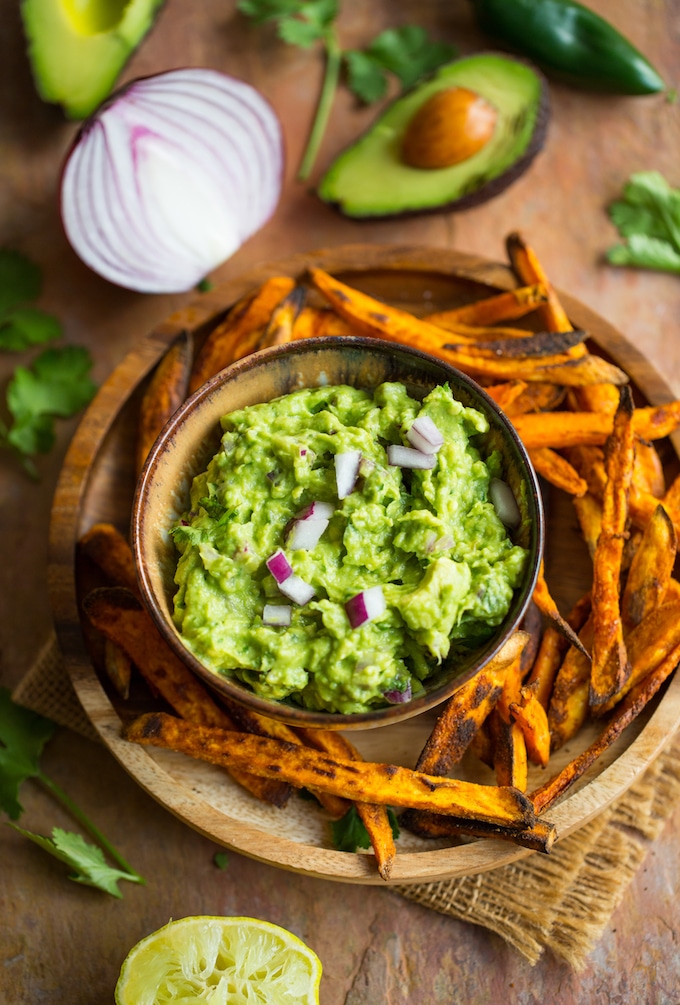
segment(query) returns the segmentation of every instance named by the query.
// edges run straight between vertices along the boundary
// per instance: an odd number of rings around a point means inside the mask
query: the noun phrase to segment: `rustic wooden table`
[[[212,864],[216,847],[151,800],[100,746],[62,729],[46,750],[43,766],[88,812],[147,880],[146,888],[126,886],[122,902],[66,881],[61,867],[8,827],[0,828],[0,1002],[17,1005],[39,1002],[89,1005],[110,1001],[122,958],[135,941],[172,918],[201,913],[258,916],[292,929],[311,944],[323,960],[322,1005],[482,1002],[677,1003],[680,999],[679,909],[676,891],[680,883],[680,813],[676,813],[632,883],[583,974],[576,975],[548,956],[533,969],[495,936],[420,908],[383,889],[340,885],[285,872],[233,854],[224,873]],[[680,281],[669,275],[615,270],[602,262],[616,235],[603,210],[634,170],[657,169],[679,185],[680,108],[663,97],[611,99],[552,86],[553,115],[546,147],[527,175],[494,201],[472,211],[369,224],[343,220],[294,179],[321,72],[318,54],[285,47],[270,32],[249,26],[230,2],[168,0],[155,28],[126,69],[123,79],[188,64],[223,69],[260,87],[281,116],[289,155],[285,191],[275,218],[218,271],[224,280],[267,258],[350,242],[403,243],[458,249],[501,259],[506,232],[521,229],[538,251],[554,281],[602,314],[644,351],[680,396]],[[30,76],[16,2],[3,0],[0,43],[1,243],[29,254],[44,270],[43,306],[62,317],[68,341],[89,346],[95,359],[95,378],[102,380],[141,336],[187,299],[181,296],[143,296],[115,288],[89,272],[68,247],[59,225],[57,198],[59,167],[76,127],[38,99]],[[45,573],[50,499],[75,420],[60,425],[57,447],[40,464],[40,483],[29,482],[9,455],[1,457],[0,523],[5,548],[0,570],[0,675],[3,686],[15,686],[51,630]],[[469,53],[488,44],[473,27],[467,3],[435,0],[372,3],[344,0],[340,25],[345,46],[359,46],[389,24],[419,23]],[[680,10],[679,0],[592,0],[591,5],[637,42],[671,84],[679,84]],[[320,168],[370,121],[374,112],[358,109],[344,92],[338,96],[319,162]],[[25,826],[39,832],[73,824],[41,789],[27,782],[22,791]],[[0,361],[3,386],[16,360],[4,353]]]

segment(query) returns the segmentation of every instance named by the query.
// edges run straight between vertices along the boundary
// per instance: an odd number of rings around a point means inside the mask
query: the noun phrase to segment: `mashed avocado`
[[[445,659],[482,643],[504,619],[525,568],[527,551],[513,544],[488,497],[490,478],[502,476],[498,454],[483,458],[474,443],[489,426],[484,414],[455,400],[448,386],[437,386],[421,403],[411,398],[401,383],[384,383],[372,394],[346,385],[305,389],[224,416],[221,448],[191,486],[191,508],[172,533],[180,554],[176,575],[175,622],[190,650],[213,671],[248,683],[258,695],[319,710],[358,713],[423,689],[421,683]],[[428,415],[444,438],[431,469],[407,469],[389,464],[386,451],[389,444],[407,444],[406,435],[418,415]],[[317,543],[307,550],[287,548],[291,528],[313,503],[328,504],[329,521]],[[297,605],[285,597],[265,562],[281,549],[296,575],[315,592],[310,601]],[[344,604],[374,586],[381,588],[385,609],[353,629]],[[361,459],[354,490],[338,499],[335,456],[352,452]],[[270,624],[264,606],[290,607],[288,625]]]

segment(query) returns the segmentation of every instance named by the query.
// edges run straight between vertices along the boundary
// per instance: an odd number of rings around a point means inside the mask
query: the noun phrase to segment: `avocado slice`
[[[60,104],[69,118],[82,119],[92,113],[108,95],[125,64],[151,27],[162,0],[23,0],[21,10],[33,74],[39,94],[45,101]]]
[[[362,137],[338,156],[320,182],[317,192],[322,200],[335,206],[345,215],[354,218],[370,218],[467,208],[485,201],[502,191],[525,171],[544,143],[549,116],[548,86],[542,74],[524,61],[494,53],[482,53],[456,60],[440,68],[435,76],[395,100]],[[498,110],[494,134],[479,151],[460,163],[434,170],[411,167],[402,159],[402,139],[415,113],[437,92],[454,87],[463,87],[478,94]]]

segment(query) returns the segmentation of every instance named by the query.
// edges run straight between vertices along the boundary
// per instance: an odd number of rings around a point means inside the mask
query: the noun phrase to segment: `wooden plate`
[[[122,706],[101,673],[100,642],[80,620],[79,601],[96,580],[84,569],[75,570],[75,544],[95,521],[110,521],[127,533],[134,487],[134,444],[138,401],[148,373],[180,330],[190,329],[199,340],[235,301],[269,277],[278,274],[300,275],[308,265],[317,265],[372,294],[421,314],[454,306],[516,285],[508,267],[456,252],[434,249],[354,245],[301,255],[267,264],[207,293],[148,335],[112,373],[83,417],[66,457],[54,499],[50,531],[49,585],[56,630],[71,680],[85,711],[107,747],[132,777],[168,810],[217,843],[280,867],[332,880],[380,885],[372,854],[341,853],[332,848],[329,823],[320,807],[295,796],[284,810],[262,805],[217,768],[171,752],[131,744],[120,739]],[[580,782],[580,786],[545,816],[556,823],[560,838],[578,829],[620,796],[654,759],[680,725],[680,679],[676,675],[660,699],[635,722]],[[431,843],[402,832],[391,883],[404,884],[478,873],[533,853],[496,840]],[[547,492],[547,581],[564,611],[590,586],[591,564],[577,528],[571,500],[557,490]],[[643,356],[604,320],[569,295],[559,293],[574,325],[589,331],[596,346],[631,374],[638,399],[656,403],[672,400],[672,392]],[[367,758],[413,766],[437,714],[429,712],[398,725],[351,733],[351,739]],[[590,742],[598,730],[586,726],[577,739],[555,755],[548,770],[552,774]],[[491,773],[469,760],[460,765],[463,777],[492,782]],[[149,707],[150,695],[141,692],[131,697],[135,711]],[[676,464],[677,445],[661,444],[669,468]],[[539,769],[531,769],[530,790],[549,776]]]

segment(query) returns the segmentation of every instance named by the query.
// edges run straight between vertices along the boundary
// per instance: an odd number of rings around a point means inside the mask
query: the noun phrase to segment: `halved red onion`
[[[294,520],[286,538],[286,546],[292,550],[310,550],[314,548],[327,528],[334,510],[331,504],[323,502],[313,502]]]
[[[496,478],[491,478],[489,485],[489,497],[499,518],[504,525],[515,529],[521,522],[521,515],[514,495],[509,485],[503,480]]]
[[[352,628],[354,629],[377,617],[385,611],[386,603],[382,587],[378,585],[359,592],[345,603],[345,609]]]
[[[350,495],[354,488],[358,475],[361,458],[361,452],[357,450],[353,450],[336,454],[334,459],[335,463],[336,479],[338,498],[343,499]]]
[[[262,620],[264,624],[271,626],[284,627],[290,626],[292,618],[292,609],[290,605],[279,605],[265,604],[263,610]]]
[[[292,566],[281,549],[279,549],[266,559],[265,563],[269,571],[279,585],[287,579],[293,574]]]
[[[408,702],[412,699],[412,691],[411,682],[409,681],[404,691],[399,691],[396,689],[391,689],[383,692],[383,697],[391,704],[398,704]]]
[[[406,435],[407,438],[414,448],[428,454],[437,452],[443,444],[444,439],[439,429],[431,418],[426,415],[420,415],[414,421]]]
[[[412,447],[408,447],[397,444],[390,444],[387,448],[387,455],[388,461],[391,466],[395,466],[414,469],[430,469],[434,467],[436,460],[435,453],[426,453]]]
[[[286,596],[297,604],[301,606],[309,602],[315,596],[315,590],[311,585],[295,574],[294,573],[278,584],[279,590]]]
[[[209,68],[179,69],[132,81],[111,97],[83,125],[68,156],[62,177],[61,207],[65,233],[78,256],[99,275],[125,288],[152,293],[188,291],[233,253],[270,218],[279,200],[283,174],[283,143],[280,122],[270,105],[251,85]]]

